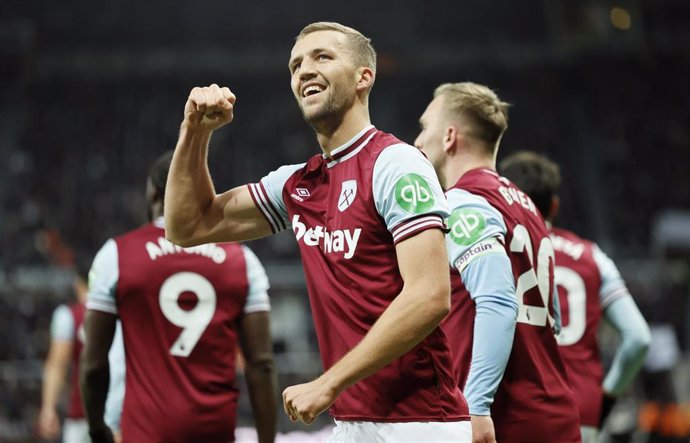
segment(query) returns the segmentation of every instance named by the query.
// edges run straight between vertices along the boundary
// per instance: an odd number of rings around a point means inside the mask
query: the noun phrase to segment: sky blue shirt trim
[[[490,408],[503,375],[512,350],[518,310],[518,304],[515,298],[515,283],[511,263],[507,254],[498,254],[494,253],[479,257],[467,265],[461,275],[465,285],[476,305],[476,309],[471,367],[464,391],[471,415],[490,415]]]
[[[611,366],[603,382],[603,387],[606,392],[615,396],[620,395],[629,385],[643,364],[648,351],[651,340],[651,331],[631,296],[628,295],[617,299],[611,303],[604,312],[604,318],[621,334],[621,341],[616,352]]]

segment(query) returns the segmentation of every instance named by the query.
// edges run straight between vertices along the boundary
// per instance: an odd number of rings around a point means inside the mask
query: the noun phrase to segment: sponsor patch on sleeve
[[[483,214],[476,209],[460,207],[453,210],[447,221],[450,237],[455,243],[461,246],[468,246],[477,242],[482,236],[486,227],[486,220]]]
[[[491,237],[475,244],[469,248],[453,263],[460,273],[474,260],[480,257],[491,254],[506,254],[504,246],[499,242],[497,237]]]
[[[426,180],[420,175],[414,173],[410,173],[400,178],[395,185],[395,195],[397,203],[402,209],[408,213],[417,214],[426,213],[434,207],[434,196]]]

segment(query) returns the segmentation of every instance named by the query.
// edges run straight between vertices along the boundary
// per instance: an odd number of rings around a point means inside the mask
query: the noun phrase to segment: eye
[[[297,63],[293,65],[291,71],[294,73],[300,68],[301,64],[302,63]]]
[[[331,57],[325,54],[319,54],[316,58],[317,61],[321,61],[330,60],[331,58]]]

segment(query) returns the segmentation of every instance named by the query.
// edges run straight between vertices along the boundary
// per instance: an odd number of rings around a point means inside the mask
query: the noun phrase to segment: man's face
[[[357,71],[347,47],[346,36],[336,31],[318,31],[306,35],[297,41],[292,49],[289,65],[291,76],[291,88],[305,120],[312,126],[316,123],[339,118],[343,112],[352,106],[356,97]]]
[[[441,168],[445,161],[444,141],[446,124],[445,123],[443,103],[443,95],[434,98],[419,120],[421,130],[414,143],[416,147],[422,151],[427,157],[436,171],[440,179],[441,175]]]

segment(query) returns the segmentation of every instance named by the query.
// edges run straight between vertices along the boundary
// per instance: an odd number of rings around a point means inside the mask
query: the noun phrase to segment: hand
[[[335,401],[336,395],[335,391],[329,388],[323,380],[320,378],[311,382],[288,387],[283,392],[283,404],[285,412],[292,421],[301,421],[306,424],[310,424]]]
[[[115,432],[113,433],[114,441],[116,443],[122,443],[122,437],[120,432]]]
[[[490,416],[476,416],[471,416],[472,436],[472,443],[496,443],[495,432],[493,422]]]
[[[54,408],[42,408],[40,412],[38,423],[38,429],[40,437],[50,440],[56,439],[60,434],[60,421],[57,412]]]
[[[234,94],[226,87],[220,88],[216,83],[206,87],[197,87],[193,88],[186,103],[184,113],[184,124],[197,129],[215,130],[229,123],[233,120],[233,111],[236,98]]]

